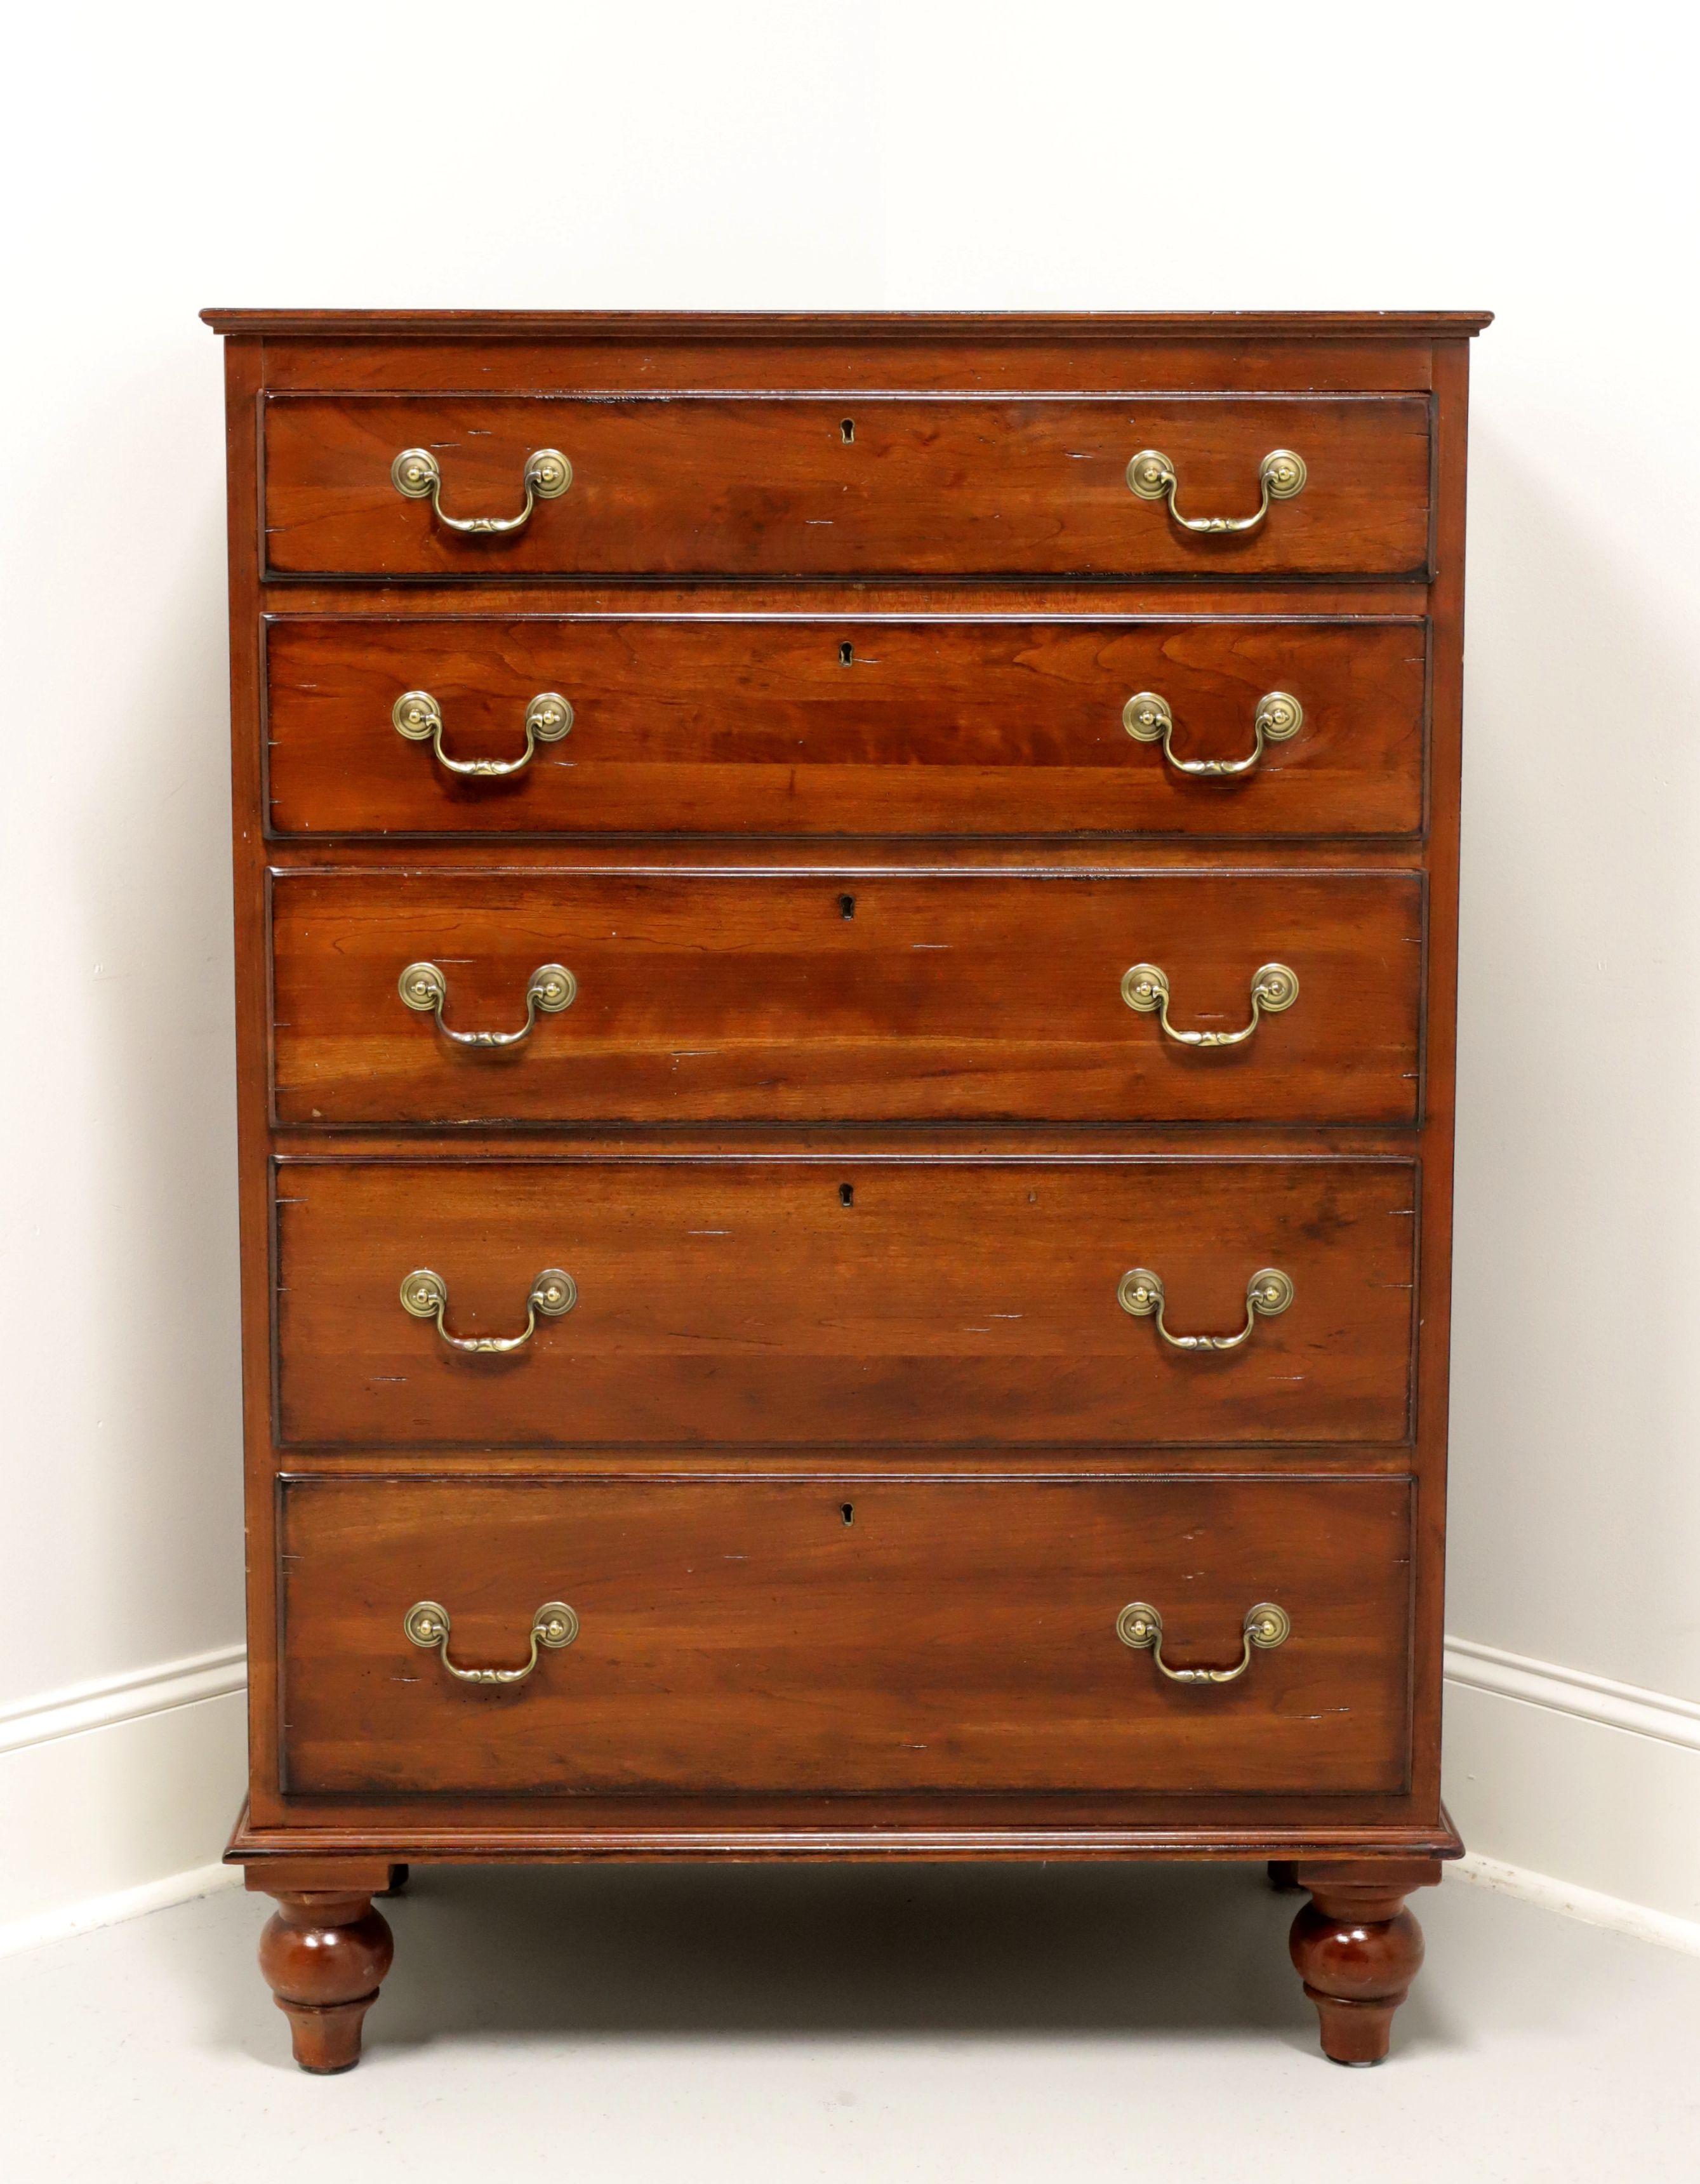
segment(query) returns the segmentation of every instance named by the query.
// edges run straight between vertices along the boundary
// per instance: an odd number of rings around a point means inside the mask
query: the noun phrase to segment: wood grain
[[[1407,1162],[1141,1159],[1067,1162],[483,1161],[439,1157],[419,1162],[289,1162],[278,1175],[279,1404],[283,1442],[389,1446],[753,1442],[810,1444],[1401,1440],[1407,1430],[1411,1365],[1415,1171]],[[527,1291],[541,1269],[563,1268],[578,1284],[578,1305],[510,1357],[459,1356],[397,1301],[404,1275],[432,1268],[449,1285],[452,1333],[508,1334],[524,1324]],[[1265,1265],[1290,1273],[1297,1301],[1233,1354],[1179,1354],[1118,1305],[1118,1282],[1135,1264],[1162,1276],[1176,1331],[1226,1334],[1244,1325],[1247,1279]]]
[[[532,616],[272,620],[266,634],[270,822],[280,835],[611,833],[1296,836],[1411,834],[1422,824],[1427,644],[1421,621],[1264,619],[869,620],[852,610],[831,619]],[[523,754],[526,705],[541,692],[560,692],[575,709],[571,733],[508,778],[458,778],[390,724],[397,697],[421,688],[438,699],[449,757],[513,761]],[[1122,726],[1127,699],[1152,689],[1171,704],[1181,760],[1239,761],[1251,752],[1257,701],[1274,689],[1297,697],[1306,717],[1296,738],[1267,746],[1254,773],[1238,779],[1189,779]]]
[[[844,393],[824,398],[685,395],[443,399],[273,396],[265,407],[265,560],[275,571],[378,577],[438,575],[852,577],[1408,574],[1428,569],[1430,406],[1421,397],[1168,397],[985,401]],[[526,457],[540,446],[560,448],[573,465],[572,487],[509,537],[465,537],[438,523],[428,504],[404,499],[389,479],[394,455],[413,445],[432,448],[443,465],[444,507],[459,517],[517,514]],[[1127,488],[1127,462],[1145,447],[1161,448],[1177,465],[1184,514],[1243,517],[1258,504],[1258,463],[1274,447],[1294,447],[1309,465],[1309,484],[1251,534],[1208,537],[1188,531]]]
[[[1043,1120],[1409,1123],[1418,1112],[1423,887],[1416,875],[1268,874],[811,876],[516,877],[473,873],[279,875],[273,889],[276,1114],[288,1124]],[[1176,1029],[1234,1032],[1250,1022],[1252,977],[1272,960],[1297,973],[1299,998],[1235,1049],[1190,1050],[1122,1000],[1122,976],[1136,961],[1160,964],[1171,980]],[[399,972],[423,959],[443,971],[450,1029],[510,1033],[523,1025],[527,982],[539,966],[565,964],[578,981],[571,1008],[539,1019],[521,1047],[485,1052],[460,1048],[398,995]]]
[[[852,343],[822,337],[823,320],[767,331],[740,322],[700,320],[660,343],[652,319],[637,336],[606,322],[581,326],[565,337],[546,326],[484,341],[441,326],[399,337],[328,337],[311,328],[266,338],[267,384],[278,392],[555,394],[619,388],[820,393],[846,387],[904,393],[1148,394],[1186,391],[1219,393],[1427,392],[1434,343],[1407,330],[1393,338],[1343,334],[1298,344],[1251,326],[1229,339],[1219,329],[1151,333],[1137,326],[1079,337],[1056,325],[1003,322],[989,332],[957,326],[947,339],[918,338],[911,322],[888,320]]]
[[[952,1482],[574,1485],[366,1480],[292,1484],[284,1500],[286,1752],[291,1787],[320,1791],[1123,1790],[1366,1791],[1398,1786],[1403,1770],[1410,1491],[1407,1483]],[[1288,1609],[1293,1635],[1228,1686],[1177,1686],[1116,1637],[1116,1613],[1133,1597],[1158,1605],[1174,1665],[1232,1666],[1246,1609],[1267,1598]],[[449,1657],[461,1665],[519,1666],[537,1607],[564,1598],[582,1618],[578,1638],[515,1687],[468,1687],[403,1636],[403,1616],[421,1597],[443,1603],[452,1620]]]
[[[1398,1864],[1389,1862],[1297,1863],[1295,1882],[1310,1891],[1312,1900],[1299,1910],[1290,1933],[1290,1955],[1318,2014],[1321,2046],[1330,2060],[1355,2068],[1378,2064],[1388,2054],[1393,2020],[1424,1960],[1424,1939],[1419,1925],[1403,1901],[1407,1892],[1438,1882],[1441,1871],[1437,1861],[1414,1859]]]
[[[261,1970],[290,2025],[294,2060],[311,2075],[337,2075],[353,2068],[360,2059],[363,2021],[393,1961],[393,1937],[387,1924],[365,1892],[334,1891],[293,1892],[279,1886],[276,1910],[262,1934],[259,1953]]]

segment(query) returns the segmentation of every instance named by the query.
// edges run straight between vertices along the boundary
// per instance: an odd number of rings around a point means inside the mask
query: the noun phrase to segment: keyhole
[[[841,421],[840,428],[842,442],[846,444],[853,443],[855,437],[855,424],[852,419],[846,418]]]
[[[843,1523],[847,1527],[854,1523],[854,1505],[849,1502],[840,1505],[840,1512]]]
[[[853,644],[848,641],[840,643],[839,650],[839,664],[843,666],[848,666],[853,664],[854,657]]]
[[[854,1205],[854,1186],[848,1184],[843,1184],[838,1188],[841,1205],[847,1207]]]
[[[856,913],[856,897],[852,894],[845,894],[839,896],[839,906],[841,917],[846,920],[854,919]]]

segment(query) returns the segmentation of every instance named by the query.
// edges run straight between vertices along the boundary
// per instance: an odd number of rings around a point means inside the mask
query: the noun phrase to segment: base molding
[[[1446,1796],[1472,1848],[1503,1871],[1553,1877],[1551,1886],[1582,1902],[1621,1903],[1642,1915],[1628,1927],[1614,1914],[1594,1920],[1639,1934],[1700,1923],[1700,1750],[1680,1735],[1653,1735],[1594,1706],[1591,1697],[1554,1678],[1517,1691],[1449,1681],[1446,1700]],[[1684,1717],[1675,1702],[1656,1711],[1666,1728],[1682,1729]]]
[[[1500,1892],[1580,1921],[1700,1958],[1700,1921],[1686,1919],[1646,1906],[1481,1855],[1466,1854],[1455,1869],[1459,1880]]]
[[[1463,1855],[1463,1843],[1443,1808],[1435,1826],[1316,1827],[1165,1824],[1123,1827],[1003,1825],[975,1828],[943,1820],[933,1826],[798,1825],[795,1828],[739,1827],[728,1824],[566,1827],[539,1823],[527,1828],[472,1822],[446,1828],[401,1811],[357,1827],[254,1825],[244,1808],[225,1853],[228,1862],[248,1868],[252,1885],[265,1887],[267,1868],[318,1869],[328,1881],[340,1871],[363,1871],[375,1864],[550,1864],[599,1860],[752,1862],[819,1859],[882,1861],[1197,1860],[1226,1862],[1454,1859]]]
[[[59,1905],[0,1926],[0,1958],[72,1937],[192,1901],[240,1885],[242,1875],[226,1864],[217,1863],[185,1870],[113,1892]]]
[[[43,1696],[0,1717],[0,1953],[9,1953],[186,1900],[217,1884],[228,1816],[246,1774],[245,1721],[239,1657],[207,1656]]]

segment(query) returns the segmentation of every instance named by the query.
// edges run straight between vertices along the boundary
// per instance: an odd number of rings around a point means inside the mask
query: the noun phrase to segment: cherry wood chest
[[[1334,2059],[1379,2060],[1422,1950],[1405,1898],[1461,1847],[1440,1803],[1440,1713],[1468,343],[1483,314],[755,317],[209,311],[226,343],[252,1781],[229,1856],[278,1902],[260,1955],[306,2069],[349,2066],[392,1949],[374,1903],[411,1863],[627,1858],[1254,1859],[1307,1893],[1291,1947]]]

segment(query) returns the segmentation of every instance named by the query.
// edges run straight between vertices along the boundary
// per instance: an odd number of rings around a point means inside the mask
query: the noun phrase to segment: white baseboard
[[[1680,1927],[1700,1923],[1700,1710],[1692,1702],[1477,1646],[1452,1641],[1446,1649],[1445,1783],[1447,1804],[1469,1848],[1486,1869],[1528,1875],[1530,1899],[1648,1938],[1671,1940],[1663,1921]]]
[[[91,1730],[110,1726],[246,1690],[246,1649],[236,1644],[170,1663],[68,1687],[0,1708],[0,1755]]]
[[[1624,1684],[1462,1639],[1447,1638],[1445,1652],[1445,1675],[1453,1683],[1700,1751],[1700,1702]]]
[[[244,1677],[241,1649],[226,1649],[47,1695],[0,1712],[0,1953],[203,1893],[224,1847],[246,1783]]]
[[[1447,1801],[1471,1850],[1463,1875],[1580,1919],[1700,1953],[1700,1704],[1455,1638],[1447,1644]],[[150,1669],[70,1688],[0,1710],[0,1955],[188,1899],[237,1878],[217,1863],[246,1781],[243,1653],[229,1646]]]
[[[1583,1922],[1700,1957],[1700,1921],[1683,1919],[1517,1866],[1470,1853],[1447,1871],[1469,1882],[1511,1896]]]
[[[226,1887],[241,1886],[243,1876],[240,1868],[217,1864],[191,1869],[108,1895],[50,1908],[0,1927],[0,1958],[191,1901]]]

